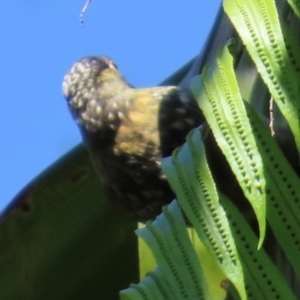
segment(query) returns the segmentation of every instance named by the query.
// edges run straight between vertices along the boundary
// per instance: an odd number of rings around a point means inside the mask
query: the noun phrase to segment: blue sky
[[[169,0],[93,0],[84,16],[85,24],[82,28],[79,21],[79,14],[86,0],[10,0],[1,2],[0,19],[0,100],[1,105],[0,128],[0,163],[1,167],[0,178],[1,185],[0,202],[0,212],[24,186],[61,156],[80,142],[80,136],[76,126],[69,114],[61,89],[62,77],[75,61],[84,56],[91,55],[107,55],[113,59],[126,79],[135,86],[139,87],[156,85],[197,54],[202,48],[216,16],[221,0],[189,0],[185,1]]]

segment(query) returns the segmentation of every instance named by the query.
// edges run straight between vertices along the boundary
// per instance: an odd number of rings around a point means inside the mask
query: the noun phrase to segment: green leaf
[[[15,199],[16,203],[12,203],[12,210],[8,209],[1,218],[0,235],[0,267],[2,276],[0,282],[0,299],[23,300],[41,299],[45,300],[62,299],[104,299],[117,300],[120,289],[138,279],[137,239],[133,232],[137,223],[119,214],[111,205],[105,197],[99,180],[91,164],[86,149],[81,145],[69,152],[31,182]]]
[[[253,130],[254,136],[263,159],[265,173],[268,208],[267,206],[267,219],[271,227],[273,232],[299,277],[300,273],[299,254],[300,250],[299,238],[300,218],[300,192],[299,188],[300,184],[300,180],[290,165],[270,133],[269,129],[262,122],[250,105],[246,104],[247,111]]]
[[[170,299],[174,300],[189,299],[201,299],[209,300],[208,292],[202,270],[186,229],[184,220],[176,201],[174,201],[162,210],[164,213],[158,216],[154,222],[147,222],[146,227],[136,230],[137,235],[145,240],[147,244],[152,251],[159,267],[142,281],[137,285],[132,285],[128,290],[122,291],[122,298],[124,294],[131,299],[159,300]]]
[[[181,148],[177,149],[173,152],[173,156],[163,159],[162,167],[167,177],[172,188],[175,192],[179,203],[185,214],[194,227],[200,239],[207,249],[209,254],[212,255],[225,275],[236,287],[240,294],[242,299],[246,299],[243,281],[243,274],[229,226],[225,213],[219,203],[217,191],[207,164],[204,147],[201,138],[200,130],[191,131],[187,138],[187,142]]]
[[[300,151],[300,102],[298,101],[299,89],[299,80],[294,68],[289,58],[289,54],[286,47],[279,20],[274,0],[224,0],[223,6],[226,13],[235,27],[248,51],[250,55],[276,103],[289,124],[295,138],[298,151]]]
[[[233,68],[233,59],[229,51],[230,43],[228,45],[220,49],[216,61],[210,65],[205,67],[201,76],[197,76],[192,79],[190,86],[198,102],[213,133],[217,143],[225,156],[243,191],[253,208],[258,220],[260,232],[260,237],[258,247],[262,244],[265,235],[266,217],[266,202],[265,181],[262,160],[258,150],[239,90]]]
[[[226,211],[232,230],[233,235],[239,252],[242,263],[245,276],[245,283],[247,290],[248,299],[270,300],[271,299],[283,299],[296,300],[296,298],[285,279],[262,248],[259,251],[253,246],[257,244],[257,238],[243,216],[235,206],[225,196],[221,196],[221,201]],[[239,299],[237,296],[233,299]]]

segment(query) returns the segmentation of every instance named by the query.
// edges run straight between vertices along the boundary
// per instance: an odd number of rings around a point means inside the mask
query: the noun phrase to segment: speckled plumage
[[[160,167],[161,158],[170,155],[175,148],[183,144],[188,132],[202,123],[202,115],[196,102],[188,90],[184,90],[175,86],[159,87],[137,89],[128,84],[122,77],[114,63],[108,57],[87,57],[74,64],[64,79],[63,86],[63,91],[71,112],[79,127],[85,144],[89,151],[93,164],[102,180],[110,199],[125,213],[141,221],[145,221],[153,218],[161,211],[161,207],[173,200],[174,196]]]

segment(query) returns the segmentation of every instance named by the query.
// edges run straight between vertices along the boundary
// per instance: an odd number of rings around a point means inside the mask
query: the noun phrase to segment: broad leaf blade
[[[118,293],[120,289],[138,279],[137,241],[133,232],[136,227],[136,223],[120,215],[110,204],[104,196],[99,180],[91,165],[86,151],[81,145],[68,153],[38,177],[16,197],[15,202],[2,214],[0,230],[0,267],[2,276],[0,283],[0,299],[22,300],[43,299],[118,299]]]

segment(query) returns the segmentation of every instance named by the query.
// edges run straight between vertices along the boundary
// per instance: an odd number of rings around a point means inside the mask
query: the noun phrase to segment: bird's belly
[[[145,221],[154,218],[161,211],[161,207],[173,200],[174,195],[170,188],[165,176],[162,172],[161,168],[160,157],[157,148],[153,151],[148,151],[142,155],[138,155],[124,151],[115,151],[112,147],[109,151],[106,149],[105,153],[93,153],[92,155],[96,169],[101,177],[109,198],[122,212],[140,221]]]

